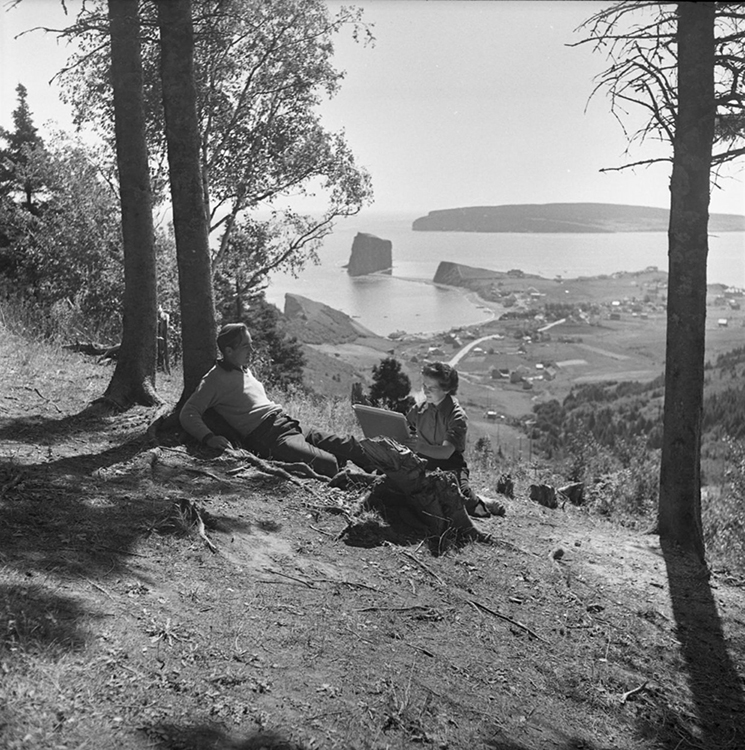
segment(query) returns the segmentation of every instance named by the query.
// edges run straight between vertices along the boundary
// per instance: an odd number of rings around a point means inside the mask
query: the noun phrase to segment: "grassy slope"
[[[434,558],[424,545],[352,547],[338,537],[347,524],[341,511],[354,512],[362,492],[341,492],[314,480],[292,483],[246,467],[244,459],[188,452],[178,445],[149,446],[144,433],[153,412],[137,408],[121,416],[102,418],[81,412],[103,390],[111,371],[79,356],[5,335],[0,340],[0,615],[0,745],[4,748],[286,748],[382,748],[622,749],[743,747],[743,672],[745,665],[743,589],[718,576],[707,581],[656,545],[656,539],[613,527],[572,507],[551,511],[527,501],[527,486],[535,474],[513,466],[517,497],[506,501],[507,517],[481,523],[496,536],[494,546],[470,545]],[[216,553],[211,553],[178,506],[185,497],[207,512]],[[332,405],[293,404],[292,408],[336,426],[343,421]],[[159,383],[165,396],[174,399],[179,389],[178,375]],[[495,476],[476,472],[476,485],[489,491]]]

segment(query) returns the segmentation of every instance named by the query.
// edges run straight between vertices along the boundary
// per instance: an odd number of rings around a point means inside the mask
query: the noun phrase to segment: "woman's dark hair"
[[[240,342],[244,333],[250,337],[250,334],[246,325],[242,323],[232,323],[222,326],[217,337],[217,345],[221,353],[224,355],[226,347],[235,348]]]
[[[441,362],[432,362],[424,365],[421,371],[421,375],[434,379],[439,383],[440,387],[447,391],[449,395],[454,395],[457,391],[459,382],[459,378],[457,370],[448,364]]]

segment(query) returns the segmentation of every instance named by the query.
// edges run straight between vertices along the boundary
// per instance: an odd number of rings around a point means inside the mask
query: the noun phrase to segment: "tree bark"
[[[674,543],[704,564],[705,554],[701,518],[700,455],[705,349],[706,295],[711,156],[715,116],[714,89],[714,34],[715,4],[711,2],[680,2],[678,6],[678,108],[674,144],[669,233],[669,261],[665,385],[658,527],[661,538]]]
[[[208,236],[209,232],[202,181],[200,157],[200,139],[193,57],[194,47],[191,0],[158,0],[158,17],[161,45],[161,71],[165,124],[179,281],[184,381],[181,403],[192,393],[205,373],[214,363],[216,352],[215,336],[216,328]]]
[[[117,160],[119,175],[124,261],[123,334],[116,367],[103,399],[121,409],[136,403],[150,406],[161,402],[155,391],[157,320],[157,296],[151,187],[149,173],[143,100],[143,82],[137,9],[137,0],[108,0],[111,42],[111,63]]]

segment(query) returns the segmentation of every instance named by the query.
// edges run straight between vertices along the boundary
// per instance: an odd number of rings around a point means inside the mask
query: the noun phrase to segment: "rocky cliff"
[[[433,283],[455,286],[467,286],[467,282],[472,281],[487,281],[501,279],[505,277],[506,273],[491,270],[468,266],[452,262],[442,261],[439,264],[433,279]]]
[[[347,269],[349,275],[356,276],[385,271],[391,272],[392,264],[392,242],[367,233],[357,233],[353,241],[350,259]]]
[[[668,231],[669,210],[660,208],[598,203],[551,203],[471,207],[437,210],[415,220],[412,227],[416,231],[455,231],[533,233],[599,233]],[[711,214],[709,227],[712,232],[745,231],[745,216],[730,214]]]
[[[285,304],[284,313],[287,320],[286,330],[305,344],[340,344],[350,342],[360,338],[380,338],[377,334],[361,325],[344,313],[319,302],[314,301],[302,296],[288,293],[285,297]]]

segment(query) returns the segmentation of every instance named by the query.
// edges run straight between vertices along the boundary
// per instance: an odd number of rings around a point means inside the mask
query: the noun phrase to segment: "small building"
[[[719,318],[717,322],[717,326],[720,328],[727,328],[728,326],[728,319],[726,318]]]

